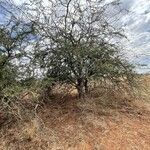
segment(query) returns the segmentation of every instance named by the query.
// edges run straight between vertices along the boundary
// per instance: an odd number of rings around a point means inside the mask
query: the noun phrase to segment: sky
[[[126,34],[130,42],[126,43],[127,49],[127,57],[132,61],[135,63],[143,64],[147,64],[149,66],[147,67],[143,67],[143,69],[137,68],[137,71],[142,73],[143,72],[150,72],[150,0],[122,0],[124,7],[130,11],[128,15],[124,16],[122,19],[122,25],[124,26]],[[144,69],[144,68],[148,68],[149,69]]]
[[[121,18],[121,23],[123,27],[128,38],[128,41],[127,41],[123,43],[126,50],[125,52],[126,58],[130,61],[135,64],[145,64],[148,66],[146,67],[136,67],[136,70],[140,73],[144,73],[149,72],[150,74],[150,0],[121,0],[125,9],[129,10],[129,13]],[[15,5],[21,5],[22,3],[28,1],[26,0],[15,0],[13,1],[17,4]],[[109,0],[108,0],[106,1],[111,1]]]

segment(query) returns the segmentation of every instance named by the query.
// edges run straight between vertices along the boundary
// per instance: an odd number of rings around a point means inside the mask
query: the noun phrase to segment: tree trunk
[[[78,91],[79,97],[79,98],[83,98],[84,96],[84,85],[83,80],[84,79],[81,78],[77,79],[77,86],[76,86]]]
[[[88,94],[88,80],[86,78],[84,82],[85,93]]]
[[[77,87],[79,98],[83,98],[84,97],[84,93],[83,86],[79,86],[81,87]]]

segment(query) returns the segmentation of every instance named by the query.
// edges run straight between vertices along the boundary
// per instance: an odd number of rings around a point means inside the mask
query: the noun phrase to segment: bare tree
[[[28,10],[28,17],[36,24],[35,29],[38,36],[37,42],[35,46],[35,56],[40,64],[42,68],[47,68],[47,75],[48,77],[56,79],[57,81],[70,83],[76,87],[81,98],[84,94],[84,93],[88,92],[88,81],[94,78],[106,79],[113,83],[117,84],[121,78],[127,79],[128,83],[133,80],[132,71],[132,66],[126,61],[121,57],[120,52],[121,48],[120,43],[120,39],[125,38],[122,28],[119,25],[119,20],[121,16],[124,12],[119,1],[114,1],[109,3],[104,0],[59,0],[50,0],[45,3],[44,4],[44,0],[32,1],[26,7]]]

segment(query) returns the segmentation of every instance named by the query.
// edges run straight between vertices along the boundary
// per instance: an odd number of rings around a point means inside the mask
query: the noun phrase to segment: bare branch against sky
[[[139,63],[148,65],[148,68],[150,68],[150,1],[148,0],[121,0],[125,9],[129,10],[129,12],[128,14],[123,16],[121,20],[121,25],[123,25],[125,30],[125,32],[129,40],[128,43],[126,40],[125,44],[126,43],[125,45],[130,51],[129,50],[125,51],[127,57],[130,61],[135,63],[135,64]],[[19,6],[23,4],[24,2],[26,3],[29,1],[27,0],[10,0],[12,1],[17,5]],[[148,69],[143,69],[137,69],[137,71],[142,72],[146,72],[150,70]],[[4,21],[3,20],[3,16],[2,18],[0,14],[0,22]],[[45,0],[45,4],[47,1],[48,0]],[[112,0],[107,0],[108,2]],[[4,0],[0,0],[2,1]]]

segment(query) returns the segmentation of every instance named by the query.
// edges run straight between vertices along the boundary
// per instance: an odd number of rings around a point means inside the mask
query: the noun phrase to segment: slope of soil
[[[37,117],[35,117],[30,121],[25,122],[17,124],[17,123],[6,125],[5,128],[1,128],[0,149],[3,150],[150,150],[150,106],[149,95],[146,96],[145,99],[130,99],[122,93],[120,93],[116,96],[113,92],[110,91],[106,94],[100,94],[94,97],[90,96],[84,100],[77,100],[74,94],[61,98],[59,96],[54,98],[53,101],[48,103],[37,109]],[[146,83],[149,82],[150,80],[146,80]]]

